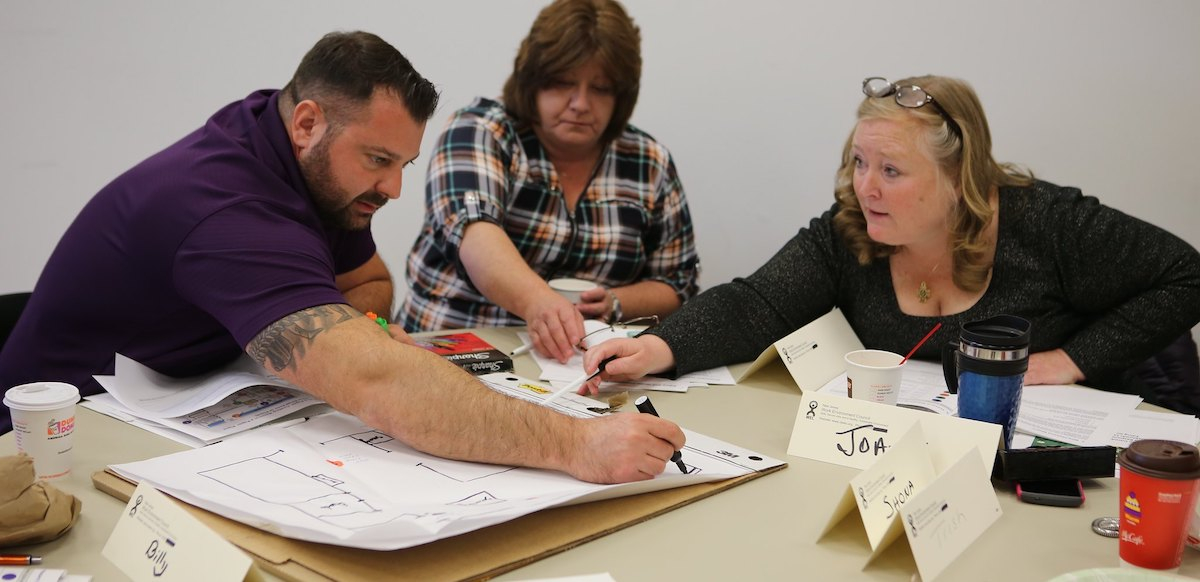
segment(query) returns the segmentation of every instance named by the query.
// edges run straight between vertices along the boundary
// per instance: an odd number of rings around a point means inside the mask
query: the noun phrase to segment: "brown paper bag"
[[[36,481],[32,458],[21,453],[13,456],[0,457],[0,547],[32,544],[53,540],[67,532],[77,520],[82,503],[76,498],[57,489],[44,481]]]

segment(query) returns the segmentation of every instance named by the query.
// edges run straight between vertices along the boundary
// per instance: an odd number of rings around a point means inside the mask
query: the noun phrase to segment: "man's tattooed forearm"
[[[263,367],[279,372],[289,368],[294,370],[298,359],[304,355],[307,348],[320,333],[340,323],[355,318],[355,313],[349,306],[340,304],[328,304],[303,310],[292,314],[270,325],[254,338],[247,349],[248,354]]]

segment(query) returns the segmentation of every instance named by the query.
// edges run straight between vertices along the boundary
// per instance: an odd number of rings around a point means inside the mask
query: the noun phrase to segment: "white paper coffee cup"
[[[13,387],[5,392],[3,403],[10,409],[17,449],[33,458],[37,479],[52,479],[68,475],[71,468],[76,404],[80,399],[78,388],[70,384],[59,382],[37,382]]]
[[[594,282],[581,279],[571,278],[557,278],[549,281],[548,284],[552,289],[572,303],[579,304],[582,292],[589,290],[598,286]]]
[[[898,399],[903,369],[901,364],[903,356],[891,352],[878,350],[856,350],[845,354],[848,393],[852,398],[890,405],[895,405]]]

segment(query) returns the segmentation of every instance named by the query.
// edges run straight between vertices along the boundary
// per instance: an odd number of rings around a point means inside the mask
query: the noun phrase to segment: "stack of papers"
[[[1111,446],[1122,448],[1139,439],[1165,439],[1188,443],[1200,443],[1200,420],[1193,416],[1171,412],[1154,412],[1136,409],[1142,400],[1139,396],[1108,392],[1080,386],[1037,385],[1024,387],[1013,448],[1030,447],[1035,436],[1081,446]],[[940,364],[909,359],[905,366],[897,405],[957,416],[957,395],[948,393]],[[819,391],[846,396],[846,377],[844,373],[827,382]]]
[[[673,392],[686,392],[690,386],[731,385],[736,383],[727,367],[720,367],[684,375],[674,380],[649,376],[629,382],[604,382],[600,389],[605,392],[616,392],[634,389]],[[547,381],[556,388],[560,388],[584,375],[583,353],[578,351],[564,364],[530,351],[542,372],[538,379]],[[643,331],[645,327],[637,328],[615,329],[608,324],[597,320],[585,320],[584,327],[587,334],[586,345],[590,347],[615,338],[626,338]],[[530,343],[529,334],[522,332],[518,334],[524,344]]]
[[[203,446],[312,407],[323,406],[321,401],[278,378],[272,377],[245,355],[229,365],[207,374],[185,378],[174,378],[160,374],[122,355],[117,353],[114,376],[93,376],[108,393],[87,397],[84,406],[193,447]]]
[[[1080,386],[1046,386],[1027,386],[1023,389],[1021,407],[1017,422],[1017,432],[1034,435],[1081,446],[1112,446],[1125,449],[1132,441],[1144,439],[1167,439],[1192,444],[1200,442],[1200,420],[1194,416],[1172,412],[1156,412],[1136,409],[1142,400],[1139,396],[1108,392]]]

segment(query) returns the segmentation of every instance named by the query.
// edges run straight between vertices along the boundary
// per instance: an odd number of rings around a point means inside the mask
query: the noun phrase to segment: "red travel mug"
[[[1120,531],[1119,554],[1122,562],[1138,567],[1160,570],[1171,570],[1180,566],[1188,526],[1200,486],[1200,453],[1195,446],[1168,440],[1140,440],[1132,443],[1117,459],[1120,466]]]

